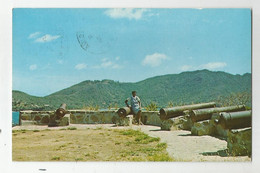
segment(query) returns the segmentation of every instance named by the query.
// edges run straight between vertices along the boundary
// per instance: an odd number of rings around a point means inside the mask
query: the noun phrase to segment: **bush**
[[[245,92],[239,92],[237,93],[232,93],[231,95],[227,96],[219,96],[217,100],[216,101],[217,104],[221,106],[225,106],[240,105],[244,105],[248,108],[246,109],[251,109],[252,105],[252,97],[251,93]]]
[[[157,105],[155,102],[152,102],[144,108],[148,111],[157,111],[158,106]]]
[[[167,107],[170,108],[174,106],[173,102],[172,101],[168,102],[168,103]]]

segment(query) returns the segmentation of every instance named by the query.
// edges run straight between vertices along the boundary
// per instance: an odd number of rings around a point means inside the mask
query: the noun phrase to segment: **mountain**
[[[162,107],[167,106],[168,102],[173,102],[173,104],[185,104],[211,101],[215,101],[220,97],[226,98],[225,97],[235,93],[244,93],[251,98],[251,74],[247,73],[243,75],[234,75],[223,72],[214,72],[207,70],[197,70],[199,71],[185,72],[178,74],[171,74],[149,78],[135,83],[123,83],[110,80],[94,81],[90,81],[88,80],[72,86],[44,97],[37,97],[29,95],[20,91],[13,91],[13,110],[31,109],[36,110],[42,110],[55,109],[62,103],[66,103],[69,109],[76,109],[91,105],[94,106],[98,105],[101,108],[106,108],[110,105],[119,107],[124,105],[124,100],[131,95],[131,90],[136,90],[139,97],[140,97],[143,107],[153,102]],[[249,99],[249,106],[251,106],[251,99]]]

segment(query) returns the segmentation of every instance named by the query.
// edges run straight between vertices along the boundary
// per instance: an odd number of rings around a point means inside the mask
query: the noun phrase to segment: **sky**
[[[35,96],[45,96],[83,81],[88,80],[98,80],[109,79],[122,82],[137,82],[155,76],[169,74],[176,74],[186,71],[206,69],[213,71],[222,71],[235,74],[251,73],[251,9],[139,9],[93,9],[89,8],[83,9],[38,9],[14,8],[13,13],[13,57],[12,61],[13,67],[13,90],[19,90]]]

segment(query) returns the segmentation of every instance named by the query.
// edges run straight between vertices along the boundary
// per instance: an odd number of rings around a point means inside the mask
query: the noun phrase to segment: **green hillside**
[[[229,95],[240,94],[240,97],[250,97],[247,105],[251,107],[251,74],[248,73],[243,75],[234,75],[223,72],[214,72],[206,70],[197,70],[199,71],[185,72],[178,74],[172,74],[154,77],[135,83],[123,83],[110,80],[94,81],[85,81],[44,97],[35,97],[19,91],[13,91],[13,110],[31,109],[36,110],[42,110],[55,109],[62,103],[66,103],[69,109],[83,108],[85,106],[99,106],[99,108],[106,108],[110,105],[112,107],[116,105],[119,107],[124,105],[124,100],[131,95],[131,90],[136,90],[139,97],[141,98],[144,107],[152,102],[154,102],[161,107],[167,106],[168,102],[173,102],[175,104],[185,104],[212,101],[217,101],[219,97],[224,101],[227,101]]]

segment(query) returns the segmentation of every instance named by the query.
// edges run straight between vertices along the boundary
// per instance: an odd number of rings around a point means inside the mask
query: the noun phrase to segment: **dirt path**
[[[245,156],[239,157],[233,157],[227,156],[226,152],[227,146],[227,142],[214,137],[208,136],[192,136],[190,131],[179,130],[177,131],[160,131],[160,127],[150,126],[144,126],[138,127],[134,126],[135,129],[139,129],[153,137],[160,137],[162,142],[169,144],[167,150],[170,156],[171,156],[178,160],[183,161],[251,161],[250,157]]]
[[[174,158],[179,161],[252,161],[249,157],[245,156],[241,157],[228,157],[225,151],[227,147],[227,142],[210,136],[191,136],[190,131],[185,131],[181,130],[175,131],[160,131],[160,127],[143,125],[144,126],[137,126],[133,125],[132,127],[114,127],[110,124],[100,125],[79,125],[73,124],[72,127],[82,128],[86,129],[87,128],[95,128],[99,127],[106,128],[115,128],[120,129],[129,128],[138,129],[144,132],[153,137],[161,137],[161,142],[165,142],[168,146],[167,150],[170,156]],[[16,130],[21,129],[35,130],[39,130],[49,128],[46,126],[17,126],[12,129]],[[65,127],[55,127],[50,129],[56,129],[63,128]]]

